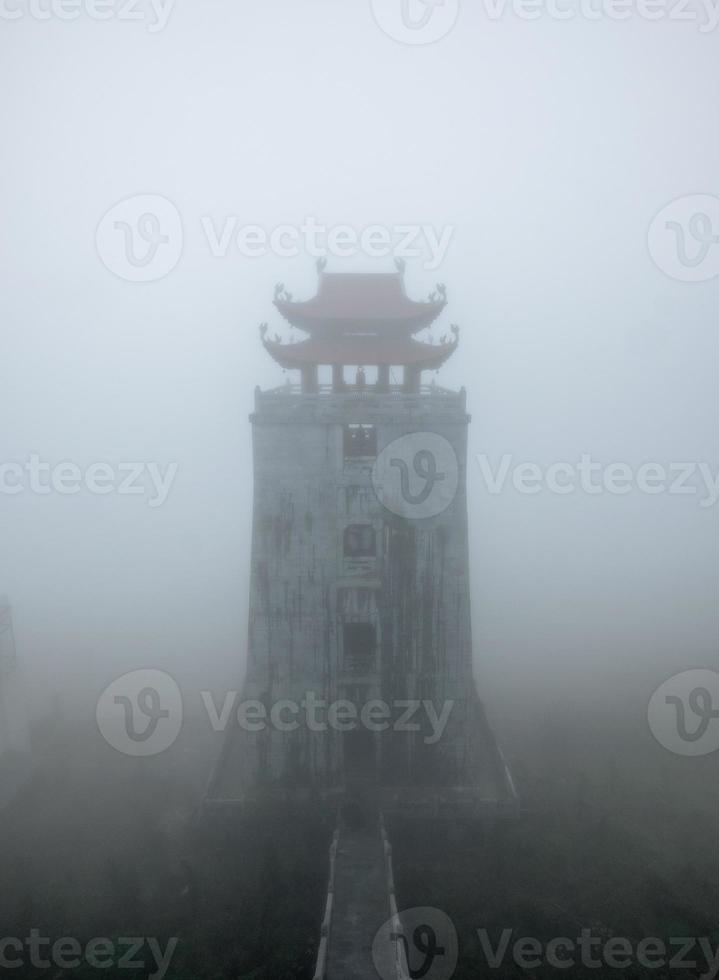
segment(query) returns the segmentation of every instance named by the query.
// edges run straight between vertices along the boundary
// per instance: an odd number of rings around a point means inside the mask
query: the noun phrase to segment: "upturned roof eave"
[[[308,333],[336,330],[344,332],[350,329],[367,329],[399,331],[414,333],[426,328],[432,324],[445,308],[447,302],[418,303],[407,301],[412,305],[404,311],[391,313],[380,313],[364,316],[349,312],[345,314],[334,311],[323,311],[314,300],[299,302],[276,299],[273,304],[285,320],[293,326]]]
[[[365,350],[355,345],[337,343],[333,346],[319,343],[315,340],[307,340],[292,344],[283,344],[263,337],[263,344],[266,350],[280,366],[286,369],[299,369],[303,367],[322,364],[356,364],[369,366],[390,365],[406,365],[428,370],[439,368],[454,352],[459,344],[457,340],[437,346],[421,344],[415,341],[403,348],[395,346],[375,344]]]

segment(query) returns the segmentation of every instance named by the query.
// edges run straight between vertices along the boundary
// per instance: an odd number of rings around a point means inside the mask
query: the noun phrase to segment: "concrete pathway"
[[[360,828],[343,827],[338,848],[335,877],[335,903],[329,947],[327,980],[377,980],[379,975],[384,980],[392,980],[393,971],[391,943],[387,943],[381,951],[380,972],[375,967],[372,956],[372,945],[375,935],[389,916],[389,898],[379,826],[374,821],[371,826]]]

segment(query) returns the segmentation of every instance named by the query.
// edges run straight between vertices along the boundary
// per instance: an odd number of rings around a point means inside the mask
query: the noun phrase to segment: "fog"
[[[589,936],[605,953],[615,940],[630,947],[616,980],[656,977],[644,944],[694,943],[702,956],[674,976],[717,976],[719,754],[717,336],[719,273],[718,0],[0,0],[1,161],[0,610],[0,965],[28,978],[118,976],[181,980],[395,980],[525,976],[593,978],[586,961],[556,959],[557,937]],[[328,366],[282,371],[307,311],[291,306],[333,283],[310,340],[344,366],[344,380]],[[501,963],[489,956],[506,933],[538,943],[542,955],[531,971],[512,945]],[[356,726],[316,726],[306,704],[320,694],[326,711],[351,709]],[[416,712],[416,727],[403,727],[395,708]],[[436,374],[415,367],[451,354]],[[409,340],[447,295],[440,317]],[[143,959],[127,971],[122,943]],[[345,352],[371,353],[367,364],[350,364]],[[336,273],[393,273],[351,280]],[[464,473],[465,413],[471,414]]]
[[[313,255],[244,257],[233,243],[224,258],[213,257],[202,219],[220,229],[229,217],[268,230],[312,219],[325,226],[420,225],[453,229],[449,247],[437,269],[426,269],[427,254],[407,260],[407,291],[420,299],[445,282],[449,304],[434,335],[460,324],[460,349],[435,378],[445,388],[466,387],[471,415],[468,475],[474,646],[477,675],[500,733],[503,714],[526,704],[614,702],[633,689],[643,698],[673,671],[715,663],[719,608],[714,600],[718,509],[688,495],[487,492],[477,456],[547,465],[588,455],[604,464],[693,461],[719,468],[716,447],[716,280],[689,284],[664,275],[648,254],[647,229],[661,208],[682,195],[716,192],[718,167],[716,37],[691,21],[521,19],[510,12],[494,22],[480,3],[463,2],[456,27],[437,43],[410,47],[382,33],[365,2],[176,0],[165,28],[151,33],[144,22],[20,18],[0,24],[5,95],[2,114],[2,460],[25,462],[33,453],[50,464],[143,461],[178,470],[163,506],[150,507],[147,495],[3,493],[0,589],[13,601],[17,645],[34,714],[42,715],[54,702],[92,718],[95,695],[119,673],[141,667],[164,668],[189,688],[237,684],[245,663],[252,490],[250,424],[254,389],[286,381],[259,343],[258,325],[287,334],[272,303],[277,281],[301,299],[317,288]],[[128,282],[113,274],[97,254],[96,228],[110,207],[137,194],[161,195],[181,213],[185,246],[177,266],[158,282]],[[329,271],[394,270],[393,259],[330,256]]]

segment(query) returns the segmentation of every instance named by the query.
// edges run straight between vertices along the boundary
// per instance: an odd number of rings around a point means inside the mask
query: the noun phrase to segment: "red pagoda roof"
[[[289,369],[316,364],[368,365],[406,365],[428,370],[439,368],[456,349],[458,344],[458,328],[453,327],[453,339],[436,345],[422,343],[410,337],[401,337],[360,334],[354,335],[340,334],[334,339],[313,337],[297,343],[283,343],[277,340],[268,340],[265,330],[262,335],[263,344],[272,357],[284,368]]]
[[[317,295],[308,301],[294,301],[281,285],[276,288],[275,305],[281,314],[293,325],[307,332],[316,333],[351,327],[361,328],[369,326],[414,333],[429,326],[442,311],[446,303],[444,286],[439,285],[428,301],[418,302],[406,297],[402,273],[363,274],[327,273],[321,272]]]
[[[407,298],[402,273],[344,274],[326,274],[321,266],[318,294],[308,301],[296,302],[280,283],[275,291],[275,306],[289,322],[311,336],[298,342],[284,342],[278,334],[269,340],[267,324],[261,326],[262,342],[272,357],[285,369],[306,368],[318,365],[405,366],[419,371],[439,368],[458,347],[458,328],[452,327],[452,335],[445,334],[438,345],[418,341],[411,335],[430,325],[446,305],[446,290],[440,283],[425,303]]]

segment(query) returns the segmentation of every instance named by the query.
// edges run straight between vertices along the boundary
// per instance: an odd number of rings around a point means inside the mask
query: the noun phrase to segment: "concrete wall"
[[[467,538],[466,481],[467,418],[463,393],[440,392],[420,394],[299,394],[291,391],[257,392],[253,422],[254,466],[254,508],[248,670],[244,695],[271,704],[285,698],[300,703],[309,691],[329,702],[348,697],[357,701],[431,698],[438,704],[448,698],[456,702],[447,730],[438,744],[427,747],[421,733],[386,732],[376,738],[377,778],[384,783],[464,783],[471,780],[478,703],[472,677]],[[388,511],[376,496],[371,477],[374,459],[346,460],[342,441],[346,424],[375,424],[379,451],[399,437],[416,432],[435,432],[451,443],[459,468],[458,490],[450,506],[435,517],[411,521]],[[303,725],[295,732],[240,733],[241,758],[231,763],[240,782],[335,785],[345,776],[342,732],[312,733]],[[343,667],[343,635],[345,622],[373,622],[379,646],[374,670],[357,677]],[[376,556],[353,559],[343,556],[344,531],[351,524],[369,524],[376,531]]]

